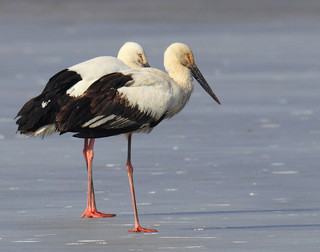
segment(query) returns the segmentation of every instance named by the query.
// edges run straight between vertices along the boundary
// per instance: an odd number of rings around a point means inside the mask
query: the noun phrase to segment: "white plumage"
[[[148,67],[149,65],[145,53],[143,49],[139,44],[132,42],[126,42],[120,49],[116,58],[109,56],[103,56],[97,57],[75,65],[69,68],[70,71],[74,71],[78,73],[83,79],[77,83],[67,90],[67,94],[73,97],[80,96],[87,90],[90,85],[103,76],[111,73],[128,69],[143,67]]]
[[[125,64],[123,60],[109,56],[100,56],[102,57],[97,57],[84,62],[78,64],[68,68],[71,71],[77,72],[81,77],[82,79],[70,88],[66,92],[69,96],[76,97],[81,95],[87,90],[90,85],[103,76],[110,73],[119,71],[129,69],[128,65]]]

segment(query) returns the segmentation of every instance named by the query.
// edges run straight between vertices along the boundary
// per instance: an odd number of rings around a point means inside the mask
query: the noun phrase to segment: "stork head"
[[[119,50],[117,58],[122,61],[128,66],[131,68],[149,67],[150,66],[147,59],[146,55],[143,49],[138,43],[132,42],[126,42]]]
[[[203,76],[195,63],[193,54],[190,48],[186,45],[182,43],[172,43],[167,49],[164,54],[164,63],[165,67],[169,74],[173,70],[177,75],[187,73],[191,78],[190,73],[194,77],[206,92],[219,104],[221,103]],[[173,76],[170,77],[174,78]]]

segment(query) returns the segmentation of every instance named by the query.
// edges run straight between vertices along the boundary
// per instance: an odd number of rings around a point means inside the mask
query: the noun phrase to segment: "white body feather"
[[[88,88],[92,84],[97,80],[103,76],[112,73],[130,68],[120,60],[114,57],[108,56],[100,56],[78,64],[73,66],[68,69],[76,72],[81,76],[82,80],[77,83],[70,88],[67,92],[68,95],[75,97],[82,95]]]
[[[132,74],[133,82],[127,87],[118,88],[118,92],[125,97],[126,97],[132,106],[138,106],[140,110],[152,116],[156,120],[160,119],[166,112],[166,117],[170,118],[181,110],[185,105],[189,99],[193,88],[193,84],[187,89],[185,89],[180,86],[171,78],[167,74],[160,70],[152,68],[143,68],[145,69],[126,70],[121,72],[124,74]]]

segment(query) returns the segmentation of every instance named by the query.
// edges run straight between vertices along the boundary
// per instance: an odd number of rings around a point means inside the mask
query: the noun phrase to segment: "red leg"
[[[131,232],[156,232],[158,231],[154,229],[150,229],[142,228],[139,223],[137,208],[136,203],[134,187],[133,178],[133,168],[131,162],[131,141],[132,133],[128,133],[130,134],[127,134],[128,142],[128,155],[126,167],[128,172],[129,181],[131,192],[133,205],[135,218],[135,225],[134,229],[128,231]]]
[[[89,145],[88,143],[88,139],[84,139],[84,146],[83,153],[86,161],[88,176],[88,188],[87,203],[87,207],[83,214],[79,217],[83,218],[85,216],[92,218],[115,217],[115,214],[105,214],[98,211],[97,211],[96,207],[94,189],[93,185],[92,172],[92,160],[94,156],[93,148],[94,146],[94,139],[90,139]]]

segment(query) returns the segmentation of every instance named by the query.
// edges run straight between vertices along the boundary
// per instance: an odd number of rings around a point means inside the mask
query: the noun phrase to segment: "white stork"
[[[194,85],[192,76],[196,79],[209,95],[220,105],[220,102],[202,75],[195,63],[192,51],[187,45],[180,43],[174,43],[168,47],[164,54],[164,66],[168,73],[152,68],[144,68],[123,70],[103,76],[94,83],[80,96],[74,97],[65,104],[57,115],[56,120],[60,132],[75,132],[75,137],[95,139],[94,138],[106,137],[124,133],[127,134],[128,144],[128,153],[126,166],[128,174],[133,204],[135,219],[135,228],[128,231],[135,232],[156,232],[156,229],[147,229],[140,226],[137,210],[136,203],[133,180],[133,168],[131,162],[131,137],[133,132],[149,132],[165,118],[170,118],[182,110],[188,101],[193,90]]]
[[[33,136],[40,136],[44,137],[58,131],[56,120],[56,115],[67,102],[81,96],[91,85],[102,77],[110,73],[123,70],[127,70],[131,68],[144,67],[150,67],[143,49],[139,44],[132,42],[126,42],[120,49],[117,58],[109,56],[103,56],[94,58],[63,70],[51,77],[41,94],[27,102],[17,114],[18,131],[22,134]],[[83,154],[85,158],[88,172],[88,185],[87,208],[80,217],[112,217],[116,214],[105,214],[97,211],[96,207],[94,190],[92,176],[92,166],[94,139],[90,139],[89,143],[86,137],[84,144]]]

